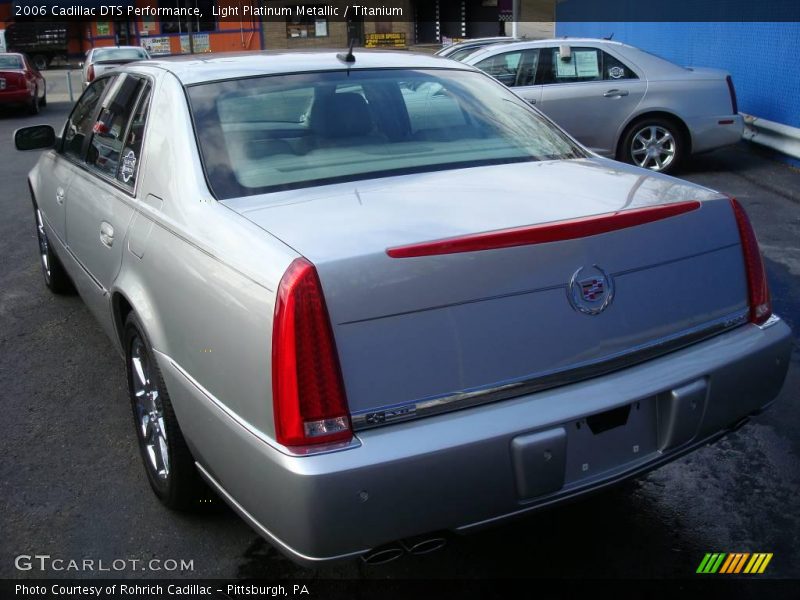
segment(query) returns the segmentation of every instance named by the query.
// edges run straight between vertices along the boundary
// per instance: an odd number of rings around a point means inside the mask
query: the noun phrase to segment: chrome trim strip
[[[234,422],[262,442],[285,455],[295,457],[300,457],[323,454],[356,448],[361,446],[360,440],[354,436],[350,441],[290,448],[279,444],[265,433],[233,411],[205,388],[173,359],[165,353],[153,348],[154,352],[165,360],[197,390]]]
[[[503,400],[573,383],[602,375],[649,360],[698,342],[746,323],[750,310],[745,309],[715,320],[598,360],[584,362],[571,367],[544,372],[518,379],[441,396],[437,396],[406,403],[374,408],[351,414],[354,432],[390,423],[400,422]]]
[[[287,553],[300,560],[312,563],[350,558],[362,555],[370,549],[367,549],[345,554],[326,557],[315,557],[306,555],[299,552],[280,539],[271,532],[258,521],[231,496],[222,486],[198,461],[194,463],[201,475],[209,484],[231,507],[244,520],[258,533],[268,540],[272,544],[278,546]]]

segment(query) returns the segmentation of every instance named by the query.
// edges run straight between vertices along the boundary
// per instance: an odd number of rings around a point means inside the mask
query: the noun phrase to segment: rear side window
[[[129,187],[133,187],[134,179],[143,130],[144,115],[137,109],[144,95],[148,93],[149,86],[146,80],[124,74],[118,77],[104,99],[98,118],[93,127],[93,132],[86,159],[87,165],[94,170]]]
[[[93,82],[85,91],[74,108],[66,124],[63,136],[62,152],[66,155],[79,160],[83,157],[83,143],[91,134],[92,127],[94,123],[94,115],[105,90],[112,78],[102,78]]]

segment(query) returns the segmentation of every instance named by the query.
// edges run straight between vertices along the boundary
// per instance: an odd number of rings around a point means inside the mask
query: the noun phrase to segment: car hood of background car
[[[388,247],[467,234],[556,221],[675,202],[720,198],[721,194],[706,188],[609,160],[589,159],[532,162],[479,167],[382,178],[265,194],[225,200],[224,204],[269,232],[314,262],[336,260],[357,254],[383,252]]]

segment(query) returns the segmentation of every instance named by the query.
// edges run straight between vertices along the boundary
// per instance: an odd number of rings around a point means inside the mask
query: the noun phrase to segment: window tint
[[[534,85],[539,53],[538,48],[521,51],[511,52],[493,56],[479,62],[475,66],[497,79],[502,83],[510,87]]]
[[[518,69],[522,58],[522,51],[516,51],[495,55],[477,63],[475,66],[498,80],[502,83],[510,87],[514,86],[516,83]]]
[[[146,82],[141,79],[126,74],[119,76],[105,96],[99,116],[92,129],[92,136],[86,159],[87,164],[92,168],[113,179],[121,169],[121,159],[132,152],[128,147],[123,148],[128,140],[128,127],[135,107]],[[130,184],[135,168],[135,152],[132,157],[128,156],[125,163],[125,171]]]
[[[206,175],[216,197],[220,199],[360,179],[460,167],[569,158],[584,155],[560,131],[541,118],[528,104],[481,74],[467,71],[440,69],[425,70],[389,69],[381,70],[360,70],[271,76],[200,84],[188,87],[194,125]],[[310,104],[299,102],[293,112],[259,105],[284,105],[287,98],[311,98]],[[234,108],[251,107],[247,113]]]
[[[94,123],[93,116],[100,100],[108,84],[114,78],[103,78],[95,81],[86,89],[73,110],[66,124],[63,137],[62,153],[77,159],[81,159],[83,152],[83,144],[86,138],[91,134],[91,130]]]

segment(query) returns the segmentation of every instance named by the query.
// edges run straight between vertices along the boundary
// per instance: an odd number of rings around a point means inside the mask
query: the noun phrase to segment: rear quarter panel
[[[296,254],[253,224],[216,202],[210,195],[205,184],[183,89],[173,75],[163,72],[157,79],[144,145],[136,215],[127,236],[122,268],[113,290],[128,300],[141,320],[152,345],[162,361],[172,361],[235,414],[271,436],[273,431],[271,402],[270,347],[274,292],[284,271]],[[189,417],[194,407],[180,400],[186,396],[170,390],[177,415],[189,442],[197,436],[197,423]]]

